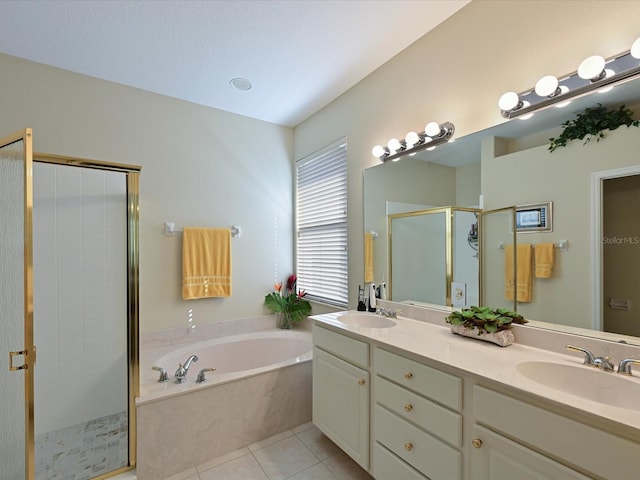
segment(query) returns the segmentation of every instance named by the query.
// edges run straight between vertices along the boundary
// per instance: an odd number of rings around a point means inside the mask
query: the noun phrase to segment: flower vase
[[[279,328],[284,329],[291,329],[292,327],[292,322],[291,317],[289,312],[283,311],[284,312],[279,312],[278,317],[278,323]]]

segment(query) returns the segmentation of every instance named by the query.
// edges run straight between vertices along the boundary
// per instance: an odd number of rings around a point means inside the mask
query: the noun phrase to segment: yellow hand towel
[[[536,278],[549,278],[551,277],[554,264],[554,243],[535,244],[535,274]]]
[[[364,253],[365,275],[364,282],[369,283],[373,282],[374,278],[373,253],[373,235],[370,233],[364,233]]]
[[[211,297],[231,297],[231,233],[229,229],[184,228],[183,243],[183,284],[182,293],[183,299],[191,299]]]
[[[517,301],[527,303],[532,301],[532,294],[531,244],[519,244],[517,247],[517,279],[514,279],[513,256],[513,245],[505,245],[505,298],[512,301],[514,297],[514,284],[517,294]]]

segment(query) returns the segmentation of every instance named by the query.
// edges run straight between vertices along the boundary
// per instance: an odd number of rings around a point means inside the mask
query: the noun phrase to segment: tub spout
[[[197,362],[199,358],[195,355],[191,355],[184,364],[179,364],[179,366],[175,373],[175,383],[182,383],[186,382],[186,376],[192,362]]]

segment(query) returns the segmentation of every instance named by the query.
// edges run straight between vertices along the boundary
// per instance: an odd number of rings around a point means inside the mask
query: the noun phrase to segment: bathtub
[[[170,346],[142,349],[140,357],[140,395],[136,402],[137,418],[137,472],[139,480],[158,479],[183,471],[311,420],[311,371],[312,343],[310,331],[268,329],[257,332],[223,336]],[[174,384],[174,371],[191,355],[198,355],[198,361],[191,364],[185,384]],[[158,383],[159,372],[151,370],[151,366],[160,366],[167,370],[170,382]],[[200,369],[213,367],[217,370],[206,373],[206,382],[198,384],[195,380]]]

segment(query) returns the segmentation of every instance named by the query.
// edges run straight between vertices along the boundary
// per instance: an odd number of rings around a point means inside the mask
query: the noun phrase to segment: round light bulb
[[[390,151],[392,154],[400,150],[401,146],[400,141],[396,138],[391,138],[388,142],[387,146]]]
[[[635,58],[640,59],[640,37],[634,41],[631,47],[630,52],[631,56]]]
[[[513,92],[505,92],[500,98],[498,102],[499,108],[504,111],[509,111],[517,108],[520,103],[520,101],[517,93]]]
[[[605,61],[603,57],[595,55],[597,56],[591,56],[587,58],[581,62],[578,68],[578,76],[583,79],[588,80],[594,81],[599,80],[603,73],[605,65]]]
[[[385,153],[385,148],[380,145],[375,145],[372,150],[372,154],[373,156],[378,158],[382,157]]]
[[[558,94],[558,79],[554,76],[548,75],[539,79],[535,86],[535,91],[538,96],[543,97],[547,97],[554,96]]]
[[[405,140],[407,148],[411,148],[415,145],[419,143],[420,139],[419,135],[416,132],[412,131],[406,135]]]
[[[434,137],[439,135],[441,131],[440,125],[436,122],[429,122],[425,127],[425,134],[429,136],[430,137]]]

